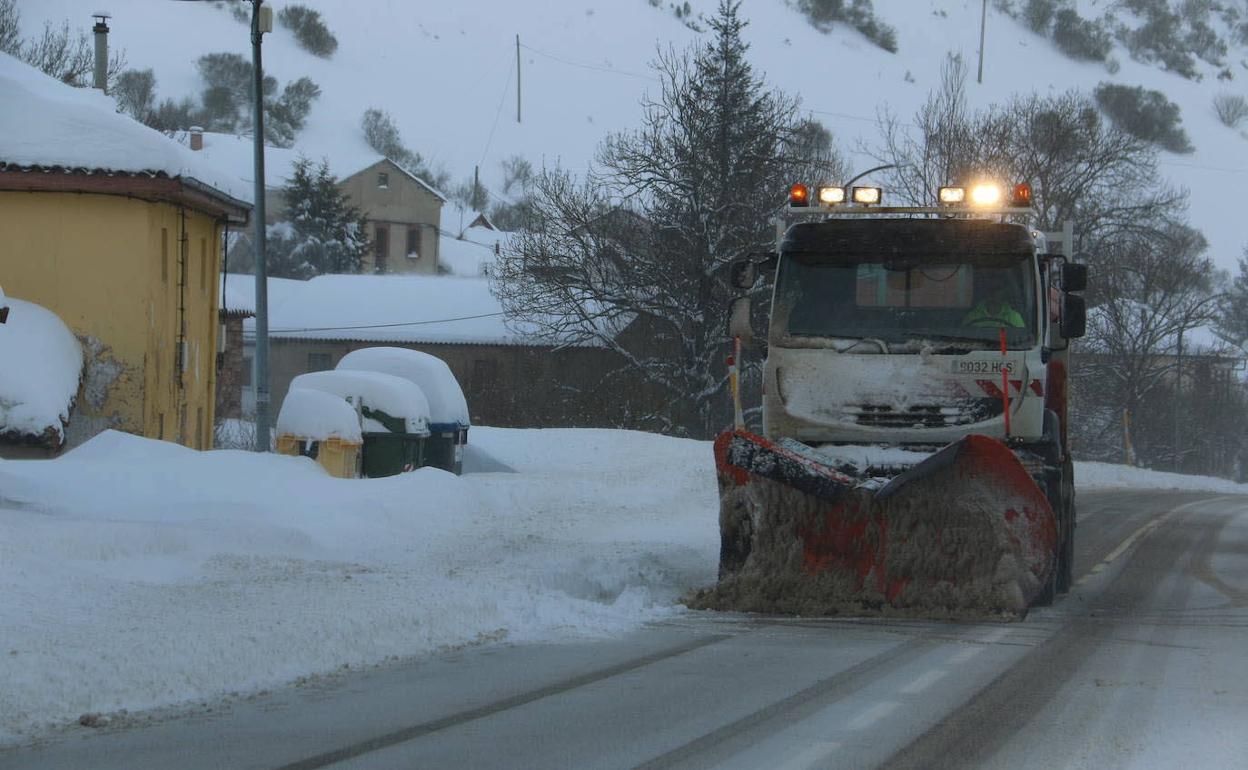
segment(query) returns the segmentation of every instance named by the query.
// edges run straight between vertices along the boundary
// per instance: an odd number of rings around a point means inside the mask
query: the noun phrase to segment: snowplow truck
[[[810,188],[795,184],[777,225],[777,250],[732,265],[732,283],[741,291],[753,289],[761,275],[772,281],[763,370],[762,435],[744,429],[734,367],[742,345],[754,345],[749,291],[733,301],[729,331],[737,348],[730,364],[737,410],[736,428],[720,435],[714,443],[721,503],[719,584],[709,592],[708,606],[731,610],[810,615],[881,613],[927,617],[1022,617],[1030,606],[1047,604],[1071,586],[1075,519],[1072,465],[1067,438],[1067,364],[1070,341],[1084,334],[1086,267],[1072,260],[1070,223],[1058,234],[1032,230],[1029,186],[942,187],[933,207],[885,207],[881,188]]]

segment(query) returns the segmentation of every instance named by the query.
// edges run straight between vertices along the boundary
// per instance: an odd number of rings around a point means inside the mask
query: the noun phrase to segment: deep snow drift
[[[87,713],[200,701],[289,682],[301,676],[480,642],[521,642],[614,634],[681,611],[677,603],[689,590],[714,583],[719,555],[718,508],[711,444],[634,432],[603,430],[509,430],[474,427],[462,478],[432,468],[375,481],[330,479],[311,459],[228,451],[201,452],[118,433],[105,433],[55,461],[0,461],[0,724],[0,744],[21,741]],[[1082,486],[1172,487],[1180,483],[1221,491],[1248,490],[1228,482],[1086,464],[1077,469]]]
[[[683,591],[714,581],[718,547],[710,444],[624,431],[580,430],[513,431],[474,427],[467,466],[515,471],[454,476],[432,468],[385,479],[361,481],[331,479],[311,459],[228,451],[202,453],[112,431],[54,461],[0,461],[0,742],[19,741],[87,712],[131,710],[263,688],[307,675],[486,640],[519,642],[616,633],[673,613]]]

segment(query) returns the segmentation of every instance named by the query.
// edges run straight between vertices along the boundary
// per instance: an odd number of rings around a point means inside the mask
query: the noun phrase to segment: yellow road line
[[[1093,576],[1099,573],[1109,566],[1141,538],[1164,523],[1176,513],[1193,506],[1229,499],[1231,497],[1218,497],[1205,500],[1196,501],[1176,507],[1150,520],[1136,530],[1123,541],[1100,562],[1093,567],[1090,572],[1076,581],[1075,585],[1081,585]]]

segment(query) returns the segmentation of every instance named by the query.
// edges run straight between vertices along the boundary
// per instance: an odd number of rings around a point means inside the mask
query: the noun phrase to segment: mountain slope
[[[361,115],[368,107],[382,107],[393,115],[408,145],[461,181],[479,164],[486,184],[499,182],[499,160],[519,152],[534,162],[584,169],[592,162],[596,145],[607,132],[638,125],[638,99],[658,86],[646,67],[660,46],[683,47],[701,37],[668,10],[644,0],[580,0],[539,5],[498,0],[462,3],[396,0],[306,1],[321,12],[341,45],[331,60],[318,59],[298,48],[289,30],[280,27],[265,40],[265,68],[283,82],[307,74],[323,88],[298,146],[312,156],[362,149]],[[801,96],[804,107],[830,128],[847,151],[873,141],[876,113],[883,108],[908,117],[938,80],[941,63],[948,52],[961,52],[976,69],[981,3],[977,0],[876,0],[877,16],[897,29],[899,53],[889,54],[846,26],[820,33],[783,0],[745,0],[742,5],[754,64],[774,85]],[[1186,155],[1162,154],[1163,172],[1174,182],[1192,189],[1192,221],[1206,233],[1218,264],[1231,268],[1248,238],[1232,216],[1240,188],[1248,186],[1248,138],[1218,122],[1210,106],[1214,93],[1248,93],[1244,48],[1233,49],[1228,62],[1236,80],[1218,81],[1215,68],[1201,63],[1204,80],[1197,82],[1133,60],[1120,45],[1112,54],[1122,65],[1113,75],[1104,64],[1073,61],[1012,18],[989,7],[984,83],[969,85],[969,98],[976,107],[1003,100],[1015,91],[1059,92],[1074,87],[1090,92],[1101,80],[1161,90],[1179,106],[1196,151]],[[248,30],[223,9],[206,2],[111,0],[113,46],[125,47],[131,67],[154,67],[162,97],[196,94],[200,88],[194,62],[203,52],[230,51],[250,55]],[[22,0],[23,28],[30,35],[46,21],[64,18],[88,28],[96,0]],[[521,38],[522,123],[516,123],[516,34]],[[1080,11],[1092,17],[1115,5],[1104,0],[1082,0]],[[694,12],[712,13],[715,0],[698,0]],[[854,168],[867,168],[871,159],[853,151]]]

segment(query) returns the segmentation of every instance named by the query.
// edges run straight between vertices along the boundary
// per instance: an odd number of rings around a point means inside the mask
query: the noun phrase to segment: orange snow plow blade
[[[715,609],[809,615],[875,612],[940,617],[1022,614],[1041,591],[1054,562],[1057,534],[1054,514],[1042,490],[1008,447],[996,439],[979,435],[965,436],[891,479],[863,479],[843,474],[821,461],[818,453],[792,441],[776,443],[739,429],[720,435],[714,445],[721,498],[721,555],[719,584],[698,603]]]

